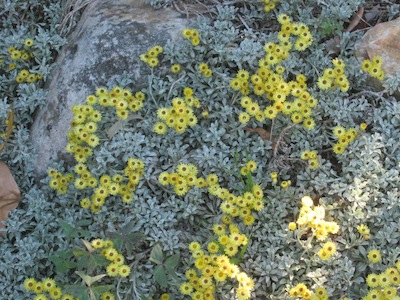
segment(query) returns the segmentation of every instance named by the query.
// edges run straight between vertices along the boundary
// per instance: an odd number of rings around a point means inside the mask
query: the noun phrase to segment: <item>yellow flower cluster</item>
[[[71,125],[72,129],[68,131],[67,135],[68,139],[68,143],[66,147],[66,151],[74,155],[75,160],[79,163],[85,163],[89,157],[93,154],[92,148],[96,147],[99,143],[99,137],[95,134],[98,128],[97,124],[102,118],[100,111],[96,110],[90,105],[75,105],[72,109],[74,116],[73,120],[71,121]]]
[[[274,171],[270,173],[270,177],[272,181],[272,185],[276,185],[278,182],[278,173]],[[283,189],[285,189],[291,186],[291,180],[282,180],[280,183],[280,187]]]
[[[231,223],[233,220],[226,215],[222,218],[225,223],[219,224],[214,224],[213,229],[214,233],[218,236],[218,240],[219,244],[212,242],[207,245],[207,249],[212,253],[216,253],[215,250],[219,251],[221,247],[224,253],[229,257],[234,257],[238,253],[239,247],[247,245],[248,241],[246,235],[240,234],[239,230],[237,226]],[[227,229],[229,229],[229,233],[228,235]]]
[[[305,299],[310,299],[312,295],[312,291],[308,289],[306,285],[303,283],[299,283],[294,287],[290,289],[289,293],[291,297],[295,297]]]
[[[264,9],[265,12],[269,12],[276,8],[277,3],[279,3],[279,0],[260,0],[261,2],[265,4]]]
[[[92,148],[96,147],[99,143],[99,137],[95,134],[98,128],[98,124],[102,119],[102,115],[100,111],[94,108],[97,104],[104,107],[108,106],[112,106],[116,108],[117,115],[119,119],[126,119],[129,114],[128,108],[131,112],[135,112],[143,107],[143,101],[146,97],[142,92],[138,92],[133,96],[130,91],[117,86],[116,86],[109,91],[103,87],[97,88],[95,95],[89,95],[86,99],[87,104],[83,105],[77,105],[73,106],[72,110],[74,117],[70,124],[71,124],[72,129],[68,131],[68,142],[66,149],[68,153],[74,154],[75,160],[79,163],[85,163],[88,157],[90,157],[93,153]]]
[[[280,15],[278,19],[281,24],[281,30],[278,35],[279,43],[268,42],[264,47],[266,54],[259,62],[259,67],[255,74],[250,76],[249,72],[245,70],[239,70],[230,83],[231,88],[238,91],[245,96],[241,100],[241,105],[246,111],[239,114],[239,122],[246,123],[253,117],[261,123],[265,118],[270,119],[275,119],[280,112],[286,115],[290,115],[292,122],[297,124],[303,122],[303,126],[309,130],[313,129],[315,125],[315,120],[311,117],[313,108],[318,104],[318,100],[311,96],[306,83],[307,78],[302,74],[298,74],[295,80],[286,82],[283,75],[286,69],[278,64],[289,57],[290,52],[293,47],[290,37],[293,35],[298,37],[294,46],[295,50],[302,51],[306,49],[312,42],[312,36],[307,26],[301,23],[291,22],[290,18],[286,15]],[[256,96],[264,96],[273,103],[267,107],[263,111],[258,103],[253,100],[249,96],[251,89]],[[293,97],[293,101],[289,101],[289,97]]]
[[[376,79],[383,80],[384,78],[384,72],[382,68],[382,59],[379,55],[374,57],[370,59],[372,60],[367,59],[361,62],[361,69],[369,74],[373,77],[378,78]]]
[[[212,76],[213,74],[212,70],[209,68],[208,64],[204,63],[200,63],[198,69],[199,67],[199,71],[203,74],[202,75],[208,78]]]
[[[9,119],[5,119],[4,122],[4,126],[5,124],[8,128],[9,126],[11,127],[11,131],[12,131],[15,129],[15,125],[14,122],[11,122],[10,124],[12,125],[9,125],[9,122],[11,121],[10,116]],[[0,133],[0,139],[6,139],[7,135],[7,131],[9,130],[5,129],[5,131]],[[3,126],[0,127],[2,129]],[[11,116],[11,115],[12,114],[8,115]]]
[[[198,169],[192,164],[179,164],[176,173],[163,172],[159,175],[158,180],[162,185],[166,185],[170,184],[174,186],[174,190],[177,195],[184,195],[194,186],[201,188],[208,187],[208,192],[212,195],[216,196],[222,200],[220,207],[223,212],[227,215],[226,218],[235,217],[240,217],[245,225],[251,226],[255,220],[254,216],[251,214],[252,210],[260,211],[264,208],[263,193],[262,189],[259,185],[254,184],[251,192],[246,192],[239,196],[237,196],[231,193],[226,189],[221,187],[218,183],[218,175],[211,173],[206,178],[198,177],[197,176]],[[246,165],[247,170],[256,170],[257,166],[254,161],[249,161]]]
[[[101,106],[106,107],[114,107],[116,110],[117,117],[122,120],[126,119],[129,115],[129,111],[136,112],[142,108],[144,104],[145,96],[143,92],[137,92],[133,95],[131,91],[127,89],[124,89],[118,86],[114,86],[109,92],[105,87],[101,87],[96,90],[95,95],[91,95],[87,97],[86,102],[90,105],[97,103]]]
[[[400,261],[396,262],[396,267],[391,267],[387,268],[379,274],[374,273],[370,273],[366,278],[366,283],[370,289],[367,295],[362,298],[362,300],[385,299],[398,299],[397,291],[400,286]]]
[[[289,291],[290,296],[304,299],[317,300],[328,300],[328,294],[325,288],[321,286],[317,287],[313,293],[304,283],[299,283]]]
[[[34,58],[34,56],[33,52],[29,52],[25,49],[17,49],[14,47],[9,47],[7,50],[9,54],[11,59],[14,61],[23,60],[21,61],[26,61],[32,58]],[[29,39],[32,43],[29,47],[33,46],[34,43],[33,40]],[[23,44],[27,47],[28,47],[25,43]]]
[[[313,200],[308,196],[304,196],[301,200],[302,206],[300,210],[299,216],[296,222],[300,229],[304,229],[309,228],[312,230],[313,234],[317,239],[321,241],[326,240],[329,234],[336,234],[339,230],[339,225],[335,222],[331,221],[331,222],[324,220],[325,216],[325,209],[321,206],[314,206]]]
[[[363,224],[359,224],[361,225],[357,226],[357,231],[362,235],[363,235],[366,240],[369,240],[370,238],[370,230],[367,225]]]
[[[249,80],[250,76],[248,71],[244,70],[239,70],[236,75],[236,77],[231,80],[230,83],[231,88],[235,90],[240,90],[241,94],[243,95],[247,95],[250,93],[249,86],[250,85]],[[262,82],[260,79],[260,86]]]
[[[49,186],[53,189],[56,189],[59,194],[65,194],[67,191],[67,187],[68,183],[74,180],[74,176],[71,174],[62,175],[62,173],[56,171],[55,169],[51,168],[48,172],[49,177],[51,178],[49,182]]]
[[[254,288],[254,281],[245,273],[240,271],[238,266],[230,262],[229,256],[225,255],[217,255],[221,247],[215,242],[208,243],[207,247],[209,254],[201,249],[201,245],[197,242],[193,242],[189,245],[189,249],[195,259],[195,266],[197,270],[193,269],[187,270],[185,274],[188,281],[181,284],[180,290],[183,295],[191,295],[191,299],[196,299],[211,300],[215,299],[214,294],[216,287],[216,283],[225,281],[229,278],[237,280],[239,285],[236,291],[236,295],[239,300],[245,300],[250,298],[251,292]],[[225,248],[230,247],[237,247],[247,243],[247,237],[240,234],[238,228],[232,224],[230,224],[231,235],[221,235],[220,238],[227,239],[231,246],[220,246]],[[217,226],[224,226],[222,225],[214,225]]]
[[[291,184],[291,180],[282,180],[280,184],[281,188],[285,189],[288,188]]]
[[[335,154],[339,155],[343,153],[348,145],[355,140],[358,135],[358,132],[356,128],[350,128],[346,130],[343,126],[335,126],[332,131],[333,135],[339,140],[333,145],[333,150]]]
[[[206,187],[208,184],[205,179],[197,176],[198,171],[197,167],[192,164],[184,164],[182,163],[177,166],[177,170],[173,173],[163,172],[158,177],[159,182],[163,185],[169,185],[169,184],[174,186],[174,190],[177,195],[182,196],[186,194],[193,186],[200,187]]]
[[[255,217],[252,215],[252,211],[261,211],[264,207],[263,192],[260,186],[256,184],[253,185],[251,192],[245,192],[241,195],[237,196],[231,193],[226,189],[220,187],[218,183],[213,184],[209,184],[208,191],[211,194],[216,196],[222,200],[220,207],[223,212],[228,216],[233,217],[239,217],[245,226],[249,226],[253,225],[255,221]],[[207,182],[209,177],[217,175],[212,174],[207,177]]]
[[[54,279],[50,278],[44,278],[41,282],[37,281],[33,278],[27,278],[24,282],[24,288],[28,291],[34,292],[36,295],[34,299],[37,300],[44,300],[53,299],[68,300],[72,300],[76,299],[72,295],[68,294],[63,294],[62,289],[58,287]]]
[[[314,169],[318,168],[319,164],[318,156],[316,151],[306,150],[304,150],[301,154],[301,159],[307,161],[310,169]]]
[[[270,177],[272,181],[272,185],[276,185],[278,181],[278,173],[274,171],[270,173]]]
[[[185,98],[176,97],[172,101],[172,107],[163,107],[158,109],[157,114],[158,118],[162,120],[158,122],[154,125],[153,129],[156,133],[161,135],[166,133],[168,127],[173,128],[177,133],[181,133],[185,132],[188,127],[193,127],[198,123],[198,119],[194,113],[193,108],[200,108],[200,100],[193,96],[193,90],[187,86],[183,91]]]
[[[241,168],[240,172],[242,176],[246,176],[252,172],[254,172],[257,168],[257,163],[255,161],[251,160],[249,160],[246,164],[245,166],[241,167]]]
[[[288,15],[284,14],[280,14],[278,17],[278,21],[281,25],[281,29],[278,33],[278,38],[281,45],[289,51],[291,48],[290,37],[294,35],[297,39],[294,44],[294,49],[298,51],[303,51],[307,49],[311,45],[313,41],[313,37],[309,30],[308,26],[306,24],[299,22],[293,22]],[[288,56],[283,55],[284,60]]]
[[[323,75],[318,78],[317,86],[322,90],[335,89],[333,88],[339,87],[342,92],[348,91],[350,87],[350,84],[346,75],[345,74],[345,62],[341,59],[336,59],[332,60],[334,68],[329,68],[325,69]]]
[[[100,254],[104,256],[111,263],[107,267],[107,275],[111,277],[117,277],[115,276],[125,277],[129,276],[131,270],[128,265],[124,264],[125,260],[124,256],[117,251],[114,247],[112,240],[95,239],[90,242],[91,246],[95,249],[100,249]]]
[[[115,196],[120,195],[124,203],[130,203],[133,199],[133,192],[135,191],[136,187],[144,173],[144,162],[135,158],[129,158],[126,166],[124,170],[124,176],[120,174],[117,174],[112,177],[105,174],[101,176],[99,181],[95,178],[92,175],[84,164],[77,164],[74,169],[77,174],[81,176],[75,180],[75,186],[79,189],[90,188],[94,188],[94,192],[91,197],[91,199],[87,198],[83,198],[80,203],[82,208],[86,209],[90,208],[92,212],[99,212],[101,208],[105,203],[108,196]]]
[[[8,70],[11,71],[17,69],[17,65],[21,65],[22,69],[17,73],[15,79],[17,83],[33,83],[39,80],[43,79],[43,75],[38,73],[32,73],[26,69],[28,61],[35,57],[32,51],[31,53],[28,49],[34,45],[34,41],[31,39],[26,39],[21,49],[18,49],[14,47],[8,47],[7,51],[9,55],[8,60],[9,58]],[[3,58],[0,57],[0,63],[3,63]]]
[[[199,32],[195,29],[189,28],[185,28],[182,32],[183,37],[188,38],[193,46],[195,46],[199,45],[200,41],[200,39]]]
[[[240,196],[236,196],[218,184],[218,175],[211,173],[205,178],[196,178],[197,170],[193,165],[180,164],[177,169],[177,173],[171,173],[163,172],[159,177],[159,181],[163,184],[174,184],[177,190],[176,183],[185,181],[187,186],[208,187],[208,192],[218,197],[222,200],[220,207],[224,213],[221,218],[222,223],[213,225],[213,230],[218,239],[207,244],[208,255],[201,247],[200,243],[196,242],[190,243],[189,248],[195,260],[195,266],[198,271],[191,269],[186,272],[186,276],[189,281],[182,284],[180,290],[183,295],[191,295],[191,299],[214,299],[215,283],[224,281],[228,278],[232,278],[237,280],[239,285],[236,291],[236,295],[239,300],[245,300],[250,298],[251,292],[254,288],[254,282],[247,274],[240,272],[238,266],[230,262],[239,252],[239,247],[246,247],[248,242],[247,236],[240,233],[238,226],[233,223],[233,217],[241,217],[245,225],[252,225],[255,219],[251,214],[252,209],[256,210],[260,210],[264,207],[263,196],[263,191],[259,185],[253,184],[250,192],[245,192]],[[241,169],[241,174],[246,177],[258,167],[255,161],[250,160]],[[190,179],[190,184],[186,182]]]
[[[157,45],[147,50],[149,51],[140,55],[140,59],[144,62],[151,67],[156,67],[159,63],[158,55],[159,56],[162,52],[163,54],[163,49],[161,46]]]
[[[23,83],[25,82],[29,83],[33,83],[44,78],[43,77],[41,74],[30,73],[27,69],[22,69],[18,74],[15,79],[17,83]]]
[[[67,152],[73,154],[77,163],[74,167],[74,172],[78,175],[74,182],[75,187],[80,190],[88,188],[94,189],[94,192],[90,198],[83,198],[80,202],[81,207],[86,209],[90,208],[92,212],[99,212],[101,208],[105,203],[106,198],[110,195],[121,195],[123,202],[129,203],[134,199],[132,194],[144,172],[144,162],[138,159],[133,158],[129,158],[124,172],[124,176],[120,174],[116,174],[112,177],[108,175],[104,174],[98,180],[88,169],[86,165],[87,159],[93,155],[93,148],[99,144],[99,138],[96,134],[98,128],[98,124],[102,119],[102,113],[94,107],[97,106],[112,106],[116,107],[119,118],[123,119],[128,116],[128,108],[133,112],[139,110],[143,105],[144,95],[142,92],[138,92],[133,96],[130,91],[117,86],[108,91],[104,86],[97,89],[95,95],[91,95],[86,98],[87,105],[75,105],[72,109],[74,117],[70,124],[72,128],[68,133],[68,143],[66,149]],[[49,174],[52,178],[50,181],[50,187],[59,189],[65,193],[66,189],[61,184],[66,180],[54,170],[50,170]],[[56,182],[60,176],[61,183]],[[71,174],[68,178],[73,179]]]
[[[318,256],[323,260],[327,260],[331,258],[336,252],[336,247],[335,243],[328,241],[320,248],[318,252]]]

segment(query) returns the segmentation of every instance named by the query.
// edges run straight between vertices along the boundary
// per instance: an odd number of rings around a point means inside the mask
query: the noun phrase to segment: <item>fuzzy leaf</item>
[[[179,262],[180,256],[179,254],[174,254],[165,261],[164,265],[168,271],[173,271],[173,269],[177,266]]]
[[[164,255],[162,251],[162,249],[160,245],[158,244],[156,244],[153,248],[150,254],[150,261],[151,261],[159,265],[160,265],[163,263]]]
[[[165,269],[161,264],[154,269],[153,274],[154,275],[156,280],[160,285],[161,287],[165,288],[168,286],[167,281],[167,276],[165,270]]]

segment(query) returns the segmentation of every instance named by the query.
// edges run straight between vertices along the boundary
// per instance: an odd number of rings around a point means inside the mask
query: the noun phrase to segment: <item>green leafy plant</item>
[[[158,284],[163,288],[168,287],[168,278],[172,278],[174,280],[178,281],[179,277],[176,275],[176,271],[175,269],[179,263],[180,258],[180,254],[174,254],[171,256],[166,256],[162,250],[161,246],[158,244],[156,244],[151,251],[149,260],[157,265],[152,272]]]

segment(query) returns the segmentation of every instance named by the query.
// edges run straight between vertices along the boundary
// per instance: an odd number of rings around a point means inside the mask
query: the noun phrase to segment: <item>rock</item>
[[[66,134],[72,118],[71,106],[83,103],[87,96],[93,93],[97,87],[104,86],[111,80],[125,71],[132,75],[137,82],[138,90],[143,86],[145,77],[143,76],[149,69],[140,61],[139,55],[156,44],[162,45],[169,39],[175,40],[181,36],[181,32],[187,23],[177,11],[166,9],[158,11],[149,5],[145,4],[143,0],[126,0],[110,1],[94,0],[85,9],[75,29],[68,38],[68,43],[64,46],[57,59],[48,84],[48,95],[47,104],[41,110],[36,113],[34,123],[31,130],[31,139],[38,154],[36,169],[39,178],[46,173],[50,159],[62,158],[67,142]]]
[[[8,215],[11,210],[17,207],[20,200],[20,191],[7,165],[0,161],[0,229],[5,228],[3,221],[7,220]],[[0,230],[0,236],[2,233]]]
[[[384,23],[379,23],[369,30],[367,32],[363,37],[357,47],[357,55],[362,59],[368,59],[378,55],[382,57],[382,67],[385,73],[393,75],[400,70],[400,18]]]

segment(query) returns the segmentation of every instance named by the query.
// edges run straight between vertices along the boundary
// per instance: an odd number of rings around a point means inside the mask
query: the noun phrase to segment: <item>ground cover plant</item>
[[[374,3],[367,1],[234,1],[210,5],[210,10],[185,29],[179,42],[156,45],[138,57],[149,69],[148,86],[137,87],[127,72],[115,80],[102,83],[79,105],[73,107],[67,147],[72,163],[56,160],[49,166],[48,176],[37,182],[33,173],[34,156],[29,141],[29,128],[34,110],[46,100],[45,82],[52,67],[51,62],[65,41],[60,26],[62,22],[62,4],[48,1],[44,6],[32,1],[7,1],[3,4],[1,49],[0,110],[3,150],[0,158],[8,163],[23,194],[21,206],[10,214],[0,246],[0,288],[7,299],[365,299],[398,299],[397,292],[400,283],[399,216],[399,108],[394,93],[399,87],[399,77],[383,74],[380,56],[363,61],[355,56],[355,43],[363,34],[362,30],[350,32],[344,30],[360,6],[371,7]],[[386,21],[398,17],[399,5],[387,1],[381,5]],[[157,8],[176,5],[176,1],[148,1]],[[369,86],[368,81],[374,77],[383,83],[383,92]],[[339,37],[339,49],[327,46],[334,36]]]

